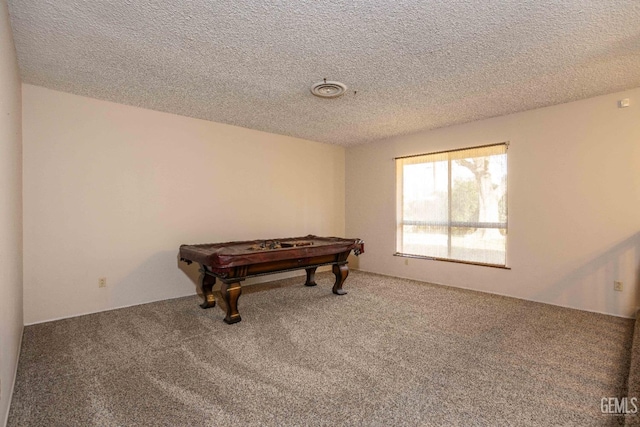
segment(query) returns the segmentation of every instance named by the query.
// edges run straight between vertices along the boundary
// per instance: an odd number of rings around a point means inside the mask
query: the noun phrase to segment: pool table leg
[[[240,282],[227,283],[224,281],[222,281],[221,286],[221,294],[226,304],[226,316],[224,320],[227,324],[231,324],[236,323],[242,321],[238,311],[237,306],[237,301],[241,294],[241,287]]]
[[[342,289],[342,286],[349,273],[348,266],[345,262],[344,264],[333,264],[332,270],[336,278],[335,283],[333,287],[333,293],[339,295],[343,295],[348,293]]]
[[[306,281],[304,285],[307,286],[316,286],[317,284],[315,281],[315,274],[317,267],[313,267],[309,268],[306,268]]]
[[[202,268],[200,280],[201,288],[203,294],[204,302],[199,306],[204,309],[215,307],[216,303],[214,295],[212,289],[216,282],[216,278],[212,276],[206,274]]]

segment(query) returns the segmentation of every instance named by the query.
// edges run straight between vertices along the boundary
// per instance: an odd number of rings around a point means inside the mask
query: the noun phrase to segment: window
[[[451,151],[396,158],[397,180],[397,255],[414,256],[506,267],[507,203],[507,143]]]

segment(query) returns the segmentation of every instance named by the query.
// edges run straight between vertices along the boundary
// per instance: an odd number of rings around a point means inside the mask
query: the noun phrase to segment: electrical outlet
[[[405,265],[409,265],[409,259],[407,258],[405,258],[404,263]]]
[[[107,281],[106,277],[102,277],[98,279],[98,284],[99,288],[103,288],[107,286]]]
[[[614,281],[614,290],[617,291],[623,291],[623,283],[620,281]]]

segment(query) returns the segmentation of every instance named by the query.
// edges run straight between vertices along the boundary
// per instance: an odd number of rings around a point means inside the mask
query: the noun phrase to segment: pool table
[[[179,253],[180,260],[190,264],[194,261],[200,265],[200,283],[204,299],[201,308],[215,307],[215,299],[212,289],[218,278],[221,282],[220,293],[226,304],[226,316],[224,320],[228,325],[242,321],[237,306],[238,299],[241,294],[241,282],[247,278],[280,272],[292,271],[302,269],[306,269],[306,286],[315,286],[315,271],[320,266],[331,265],[335,278],[333,293],[339,295],[347,294],[342,288],[348,273],[347,258],[352,250],[356,256],[364,252],[363,240],[309,235],[304,237],[187,245],[181,245]]]

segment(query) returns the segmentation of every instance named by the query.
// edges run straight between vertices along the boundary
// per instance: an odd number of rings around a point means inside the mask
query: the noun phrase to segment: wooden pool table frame
[[[345,239],[330,237],[319,237],[310,235],[305,237],[278,239],[270,239],[269,242],[308,241],[316,240],[323,245],[258,251],[254,254],[242,256],[225,255],[220,253],[226,247],[243,245],[248,247],[265,241],[230,242],[215,244],[193,245],[181,245],[180,250],[180,260],[190,264],[196,261],[200,266],[200,285],[202,290],[204,301],[200,306],[204,309],[214,307],[216,303],[213,290],[217,278],[221,281],[220,292],[226,306],[226,316],[224,320],[228,325],[242,321],[238,311],[237,304],[242,291],[240,282],[248,278],[277,273],[305,269],[306,275],[305,286],[316,286],[315,277],[316,269],[321,266],[331,265],[335,280],[332,291],[336,296],[348,293],[341,288],[349,272],[347,258],[353,249],[356,256],[364,252],[363,242],[359,239]]]

